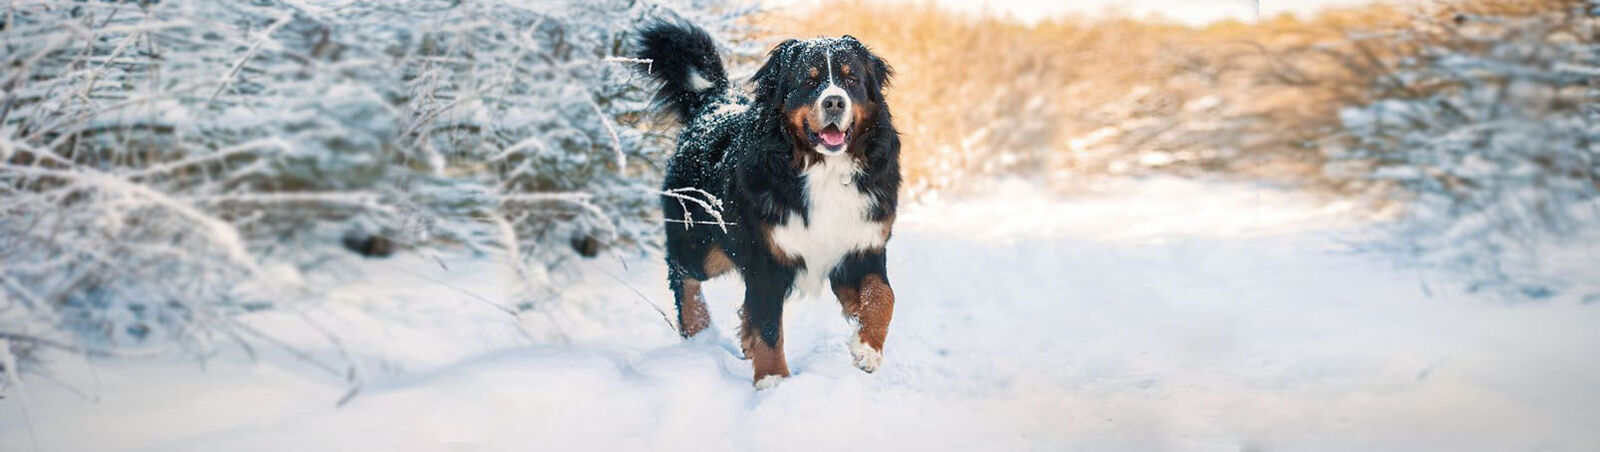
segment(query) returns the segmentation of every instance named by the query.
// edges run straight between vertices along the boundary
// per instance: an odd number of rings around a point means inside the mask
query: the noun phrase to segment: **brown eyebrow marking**
[[[843,65],[842,65],[840,70],[841,74],[846,75],[850,75],[852,70],[851,66],[849,64],[845,64]]]
[[[819,68],[815,67],[811,67],[808,72],[808,78],[817,78],[820,74]]]

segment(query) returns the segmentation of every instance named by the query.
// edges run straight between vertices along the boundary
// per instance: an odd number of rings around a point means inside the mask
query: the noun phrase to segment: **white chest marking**
[[[807,201],[809,224],[797,214],[791,214],[784,223],[772,229],[772,240],[787,255],[804,260],[805,270],[797,277],[796,286],[803,295],[820,293],[829,274],[845,255],[853,251],[882,247],[885,242],[883,223],[868,221],[869,210],[873,207],[873,200],[860,190],[853,180],[860,170],[849,155],[825,156],[822,161],[807,168],[804,173],[803,190]]]

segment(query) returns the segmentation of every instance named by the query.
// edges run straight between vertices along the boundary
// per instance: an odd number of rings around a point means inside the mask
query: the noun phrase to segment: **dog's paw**
[[[756,390],[763,390],[775,387],[784,380],[784,376],[774,374],[772,375],[767,375],[756,380],[755,380],[753,384]]]
[[[850,351],[852,355],[854,365],[862,370],[866,372],[871,373],[878,369],[881,364],[883,359],[882,352],[861,341],[858,335],[853,335],[850,345]]]

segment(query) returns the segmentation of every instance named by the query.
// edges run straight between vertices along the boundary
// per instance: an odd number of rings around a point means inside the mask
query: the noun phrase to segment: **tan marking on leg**
[[[753,371],[752,382],[762,389],[767,385],[775,384],[773,380],[762,381],[770,376],[785,377],[790,376],[783,348],[784,341],[781,332],[775,345],[771,346],[761,339],[759,329],[754,326],[747,317],[740,313],[743,321],[740,333],[743,350],[746,358],[751,360]]]
[[[682,283],[682,298],[679,302],[681,306],[679,310],[680,333],[684,338],[692,337],[704,330],[710,325],[710,318],[707,306],[700,289],[700,281],[686,278]]]
[[[859,292],[858,288],[839,285],[832,287],[836,297],[841,304],[844,315],[853,320],[857,319],[857,307],[859,304]]]
[[[723,274],[729,271],[734,265],[726,254],[725,254],[720,246],[713,246],[708,252],[703,265],[703,271],[710,277],[715,277]]]
[[[841,304],[846,315],[856,321],[858,325],[857,335],[851,343],[851,351],[855,365],[867,372],[874,372],[881,363],[883,346],[886,339],[887,329],[893,313],[894,297],[892,289],[880,275],[868,274],[862,280],[859,287],[835,287],[835,293]]]
[[[861,326],[858,335],[863,342],[876,350],[881,351],[886,338],[888,327],[892,317],[895,299],[892,289],[889,285],[881,276],[873,274],[863,278],[856,308],[856,315]]]

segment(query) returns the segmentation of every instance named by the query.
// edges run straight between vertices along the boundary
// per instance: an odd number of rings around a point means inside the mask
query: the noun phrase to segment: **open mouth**
[[[816,132],[808,132],[811,140],[814,144],[821,144],[829,151],[836,152],[843,148],[849,137],[849,132],[840,129],[836,124],[829,124],[821,130]]]

